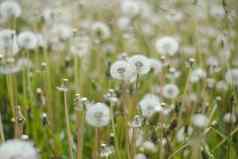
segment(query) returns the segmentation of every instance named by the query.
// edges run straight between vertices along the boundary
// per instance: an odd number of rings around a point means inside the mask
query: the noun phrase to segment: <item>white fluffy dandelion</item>
[[[199,113],[198,113],[194,115],[193,114],[192,121],[193,125],[199,128],[204,128],[208,126],[208,122],[209,122],[207,117],[203,114]]]
[[[193,128],[192,127],[188,127],[187,129],[184,127],[181,128],[177,131],[176,136],[177,141],[181,143],[182,142],[183,142],[187,141],[190,136],[191,136],[193,132]]]
[[[111,31],[109,27],[106,23],[98,21],[99,22],[95,22],[92,26],[92,30],[95,35],[103,39],[107,39],[110,38],[111,34]]]
[[[143,116],[148,117],[152,116],[155,112],[160,112],[164,109],[160,106],[160,101],[159,97],[153,94],[149,94],[145,95],[141,101],[139,103],[140,108],[142,112]]]
[[[162,70],[163,65],[161,61],[156,59],[150,59],[150,63],[151,67],[156,74],[160,73]]]
[[[111,76],[115,79],[119,80],[130,81],[134,81],[136,78],[136,70],[135,66],[130,64],[126,61],[122,60],[118,60],[120,61],[117,61],[113,64],[112,65],[110,69]]]
[[[151,67],[150,62],[148,58],[142,55],[135,55],[131,57],[128,60],[128,61],[130,64],[135,66],[136,68],[136,70],[139,75],[143,75],[148,73],[150,71]]]
[[[76,37],[72,39],[70,46],[70,52],[75,56],[81,57],[85,57],[85,56],[89,55],[91,46],[91,42],[89,38],[86,36],[78,36],[80,37]]]
[[[223,121],[226,123],[235,123],[237,121],[236,114],[234,113],[226,113],[223,118]]]
[[[31,142],[23,141],[16,139],[12,140],[9,140],[1,145],[0,146],[0,158],[3,159],[38,159],[38,154],[36,150]]]
[[[109,124],[110,120],[110,109],[103,103],[95,103],[97,104],[93,104],[87,108],[86,115],[86,120],[88,124],[94,127],[103,127]]]
[[[36,34],[31,31],[26,31],[22,32],[19,34],[17,39],[19,47],[27,49],[32,49],[36,48],[38,44],[38,40]]]
[[[140,154],[136,154],[134,158],[135,159],[146,159],[148,158],[144,155],[146,154],[138,153]]]
[[[163,37],[159,39],[158,38],[155,42],[155,47],[158,52],[163,55],[168,55],[172,56],[176,54],[177,53],[179,48],[179,44],[177,40],[174,37],[166,36],[164,37]]]
[[[191,74],[190,80],[192,83],[196,83],[205,78],[206,78],[207,74],[206,71],[201,68],[196,68],[198,69],[193,70]]]
[[[165,98],[172,99],[176,98],[179,94],[179,87],[178,89],[177,85],[173,84],[167,84],[163,87],[162,92],[162,94]]]
[[[20,6],[16,1],[8,0],[9,1],[5,1],[0,4],[0,15],[5,19],[7,19],[13,17],[18,17],[20,16],[22,11],[21,12],[21,8]]]
[[[17,43],[16,37],[16,33],[15,30],[5,29],[0,31],[0,51],[1,49],[3,53],[4,51],[6,55],[6,53],[9,55],[14,55],[18,53],[19,49]]]
[[[238,69],[236,68],[235,68],[228,70],[225,74],[225,80],[230,84],[237,85],[238,87]]]
[[[122,0],[121,6],[121,10],[122,14],[129,17],[133,17],[139,14],[140,12],[140,8],[139,3],[135,2],[137,1],[129,0],[124,0],[123,2]]]

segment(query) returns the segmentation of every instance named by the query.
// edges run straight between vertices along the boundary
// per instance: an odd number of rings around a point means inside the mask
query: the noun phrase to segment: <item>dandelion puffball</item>
[[[21,32],[18,36],[18,39],[17,39],[19,47],[26,49],[35,49],[33,48],[37,47],[38,43],[38,39],[36,35],[34,35],[36,34],[30,31],[23,31],[25,32]]]
[[[0,158],[3,159],[38,159],[38,154],[35,148],[34,148],[32,143],[27,141],[23,141],[16,139],[12,140],[9,140],[4,143],[0,145]]]
[[[9,1],[5,1],[0,4],[0,15],[5,19],[7,19],[13,17],[18,17],[20,16],[22,11],[21,12],[21,8],[20,6],[16,1],[8,0]]]
[[[134,81],[136,78],[136,70],[135,66],[128,63],[129,62],[122,60],[118,60],[120,61],[117,61],[111,65],[110,72],[111,75],[114,79],[128,81]]]
[[[160,102],[159,97],[153,94],[148,94],[146,95],[145,95],[141,101],[139,103],[140,108],[142,112],[143,116],[148,117],[152,116],[155,112],[159,112],[162,111],[162,107],[160,106]]]
[[[16,33],[15,30],[5,29],[0,31],[0,50],[6,54],[7,52],[8,56],[10,53],[10,55],[14,55],[18,53],[19,49],[17,43],[16,37]]]
[[[192,121],[193,125],[199,128],[202,128],[207,127],[209,120],[208,122],[208,118],[203,114],[199,113],[194,115],[193,114]]]
[[[135,55],[131,57],[128,60],[128,62],[132,65],[134,65],[138,74],[142,75],[146,74],[150,71],[151,67],[150,62],[148,58],[142,55]]]
[[[238,86],[238,69],[236,68],[235,68],[228,70],[225,74],[225,79],[229,84]]]
[[[97,104],[93,104],[88,107],[86,113],[86,120],[88,124],[94,127],[103,127],[109,124],[110,120],[110,109],[103,103],[95,103]]]
[[[179,87],[178,89],[177,85],[173,84],[167,84],[163,87],[162,91],[162,95],[166,98],[171,99],[176,98],[179,94]]]
[[[172,56],[176,54],[179,48],[179,44],[177,40],[174,37],[166,36],[164,37],[163,37],[159,39],[158,38],[155,42],[155,47],[158,52],[162,55],[167,55]]]

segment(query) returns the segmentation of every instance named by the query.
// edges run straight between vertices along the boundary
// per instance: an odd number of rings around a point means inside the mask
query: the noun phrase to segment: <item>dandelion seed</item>
[[[198,114],[193,115],[192,120],[193,125],[199,128],[204,128],[208,126],[208,118],[203,114],[198,113]]]
[[[19,34],[17,39],[19,47],[27,49],[32,49],[36,48],[38,43],[37,43],[38,41],[36,36],[35,33],[34,33],[30,31],[25,31],[23,32],[22,32]]]
[[[175,38],[167,36],[166,36],[164,37],[163,37],[159,39],[156,40],[155,45],[156,50],[162,55],[167,55],[172,56],[176,54],[179,48],[179,46],[178,42]]]
[[[145,95],[141,101],[139,103],[140,108],[142,112],[143,116],[147,117],[151,117],[155,112],[160,112],[162,111],[162,107],[160,105],[160,101],[159,97],[153,94],[148,94],[146,95]]]
[[[121,60],[119,61],[117,61],[111,65],[110,72],[111,75],[114,79],[128,81],[135,81],[136,77],[136,67],[132,65],[125,61]]]
[[[86,115],[86,120],[88,124],[94,127],[103,127],[109,124],[110,120],[110,109],[103,103],[95,103],[97,104],[92,104],[91,106],[87,108]]]
[[[20,6],[16,1],[8,0],[9,1],[5,1],[0,4],[0,15],[5,19],[7,19],[13,17],[18,17],[20,16],[22,11],[21,12],[21,8]]]
[[[172,84],[167,84],[163,87],[162,91],[162,95],[166,98],[172,99],[176,98],[179,94],[179,90],[177,86],[178,85]]]
[[[38,159],[38,154],[36,150],[31,142],[23,141],[16,139],[12,140],[9,140],[6,142],[0,145],[0,158],[3,159]]]
[[[150,62],[148,58],[142,55],[135,55],[133,56],[128,59],[128,63],[135,66],[138,74],[142,75],[146,74],[150,71],[151,67]]]

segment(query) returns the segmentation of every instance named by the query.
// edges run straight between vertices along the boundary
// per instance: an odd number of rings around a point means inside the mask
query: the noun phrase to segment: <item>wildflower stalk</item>
[[[69,159],[73,159],[73,147],[72,149],[73,144],[73,140],[71,131],[70,127],[69,114],[68,106],[67,101],[67,90],[65,90],[64,92],[63,90],[64,98],[64,104],[65,120],[66,125],[67,137],[68,147]],[[66,82],[66,79],[63,81]]]
[[[5,141],[5,137],[4,133],[2,120],[1,113],[0,114],[0,143],[3,143]]]
[[[80,108],[84,107],[81,104],[80,102],[79,108],[80,107],[79,110],[76,110],[77,112],[77,118],[76,116],[77,120],[77,159],[82,159],[83,155],[83,138],[84,134],[83,136],[84,132],[84,117],[85,115],[83,110],[80,110]],[[76,95],[78,99],[76,100],[80,100],[79,97],[80,99],[80,95],[78,94]]]
[[[53,111],[52,106],[53,104],[51,99],[53,95],[52,92],[52,85],[51,81],[50,68],[51,70],[49,58],[47,52],[47,48],[44,47],[43,49],[44,53],[44,59],[47,65],[46,71],[44,75],[46,77],[44,77],[47,82],[46,83],[45,89],[48,91],[46,91],[47,99],[47,104],[46,102],[47,107],[47,111],[49,122],[49,126],[52,130],[53,126]]]
[[[98,159],[100,158],[99,154],[100,155],[99,153],[100,143],[100,129],[99,128],[95,128],[95,144],[94,155],[94,159]]]

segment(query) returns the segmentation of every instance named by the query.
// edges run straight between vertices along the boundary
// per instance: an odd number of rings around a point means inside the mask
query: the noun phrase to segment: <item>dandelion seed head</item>
[[[150,141],[145,141],[142,146],[142,148],[146,151],[154,153],[157,151],[156,145],[152,142]]]
[[[207,74],[206,71],[201,68],[196,68],[198,69],[193,70],[190,77],[190,80],[192,83],[196,83],[205,78],[206,78]]]
[[[134,159],[147,159],[146,155],[141,153],[135,155]]]
[[[115,79],[119,80],[130,81],[134,81],[136,78],[136,67],[123,60],[119,60],[112,64],[111,68],[110,69],[111,76]]]
[[[233,68],[229,70],[225,73],[225,79],[227,82],[229,84],[238,86],[238,69],[237,68]]]
[[[30,31],[23,31],[25,32],[21,32],[18,36],[17,41],[20,48],[29,49],[33,49],[37,47],[38,41],[37,36],[35,35],[36,34]]]
[[[131,17],[137,16],[140,12],[140,8],[139,3],[135,2],[137,1],[129,0],[123,0],[121,4],[121,10],[122,14],[126,16]]]
[[[174,37],[166,36],[164,37],[163,37],[159,39],[158,38],[155,42],[155,47],[158,52],[162,55],[167,55],[171,56],[175,55],[178,51],[179,47],[179,44],[177,40]]]
[[[23,141],[16,139],[12,140],[9,140],[4,143],[0,145],[0,158],[3,159],[38,159],[38,154],[36,150],[31,142]]]
[[[0,31],[0,47],[1,53],[2,51],[5,56],[12,56],[16,55],[19,51],[19,47],[18,47],[16,38],[16,34],[14,30],[6,29]]]
[[[2,2],[0,5],[0,15],[5,19],[7,19],[13,17],[19,17],[21,15],[22,11],[20,6],[16,1],[10,0],[9,0]]]
[[[179,87],[178,89],[177,85],[173,84],[167,84],[163,87],[162,92],[162,94],[165,98],[172,99],[176,98],[179,94]]]
[[[183,127],[181,128],[177,131],[176,136],[177,141],[181,143],[187,141],[192,134],[193,132],[193,128],[192,127],[188,127],[188,128]]]
[[[89,107],[87,107],[86,114],[86,120],[88,124],[94,127],[103,127],[109,124],[110,120],[110,109],[103,103],[95,103],[97,104],[93,104]]]
[[[104,40],[110,38],[111,34],[111,31],[109,27],[106,23],[98,21],[92,24],[92,28],[91,28],[95,36],[96,35],[98,37],[99,37]]]
[[[128,60],[129,64],[134,65],[138,74],[142,75],[146,74],[150,71],[151,67],[150,62],[148,58],[142,55],[135,55],[131,57]]]
[[[237,119],[236,114],[234,113],[226,113],[223,118],[223,121],[226,123],[236,123]]]
[[[192,116],[192,121],[193,125],[199,128],[203,128],[207,127],[208,123],[208,119],[204,114],[198,113]]]
[[[148,94],[146,95],[145,95],[141,101],[139,103],[140,108],[142,112],[142,115],[146,117],[150,117],[156,112],[160,112],[162,111],[162,107],[160,105],[160,101],[159,97],[153,94]]]

